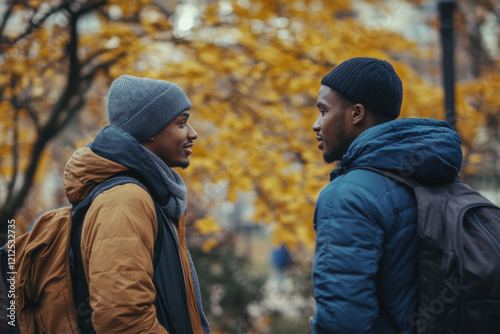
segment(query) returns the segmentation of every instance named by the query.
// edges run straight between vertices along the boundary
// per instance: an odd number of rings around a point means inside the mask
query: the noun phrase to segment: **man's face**
[[[155,154],[171,168],[178,167],[187,168],[189,165],[189,157],[192,153],[193,142],[198,136],[195,130],[188,122],[190,115],[189,111],[185,111],[154,136],[154,141],[148,143],[145,146]]]
[[[317,138],[319,142],[318,148],[323,151],[323,157],[325,161],[329,163],[340,160],[347,151],[352,140],[346,134],[346,123],[347,125],[347,134],[351,132],[351,127],[346,122],[346,114],[350,106],[339,94],[327,86],[322,85],[320,88],[317,103],[320,114],[313,126],[313,130],[317,133]]]

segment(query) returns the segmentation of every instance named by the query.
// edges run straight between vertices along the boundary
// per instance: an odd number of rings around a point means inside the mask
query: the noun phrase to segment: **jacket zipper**
[[[500,254],[500,243],[494,236],[479,219],[475,213],[472,213],[473,220],[488,237],[492,242],[495,246],[499,254]]]

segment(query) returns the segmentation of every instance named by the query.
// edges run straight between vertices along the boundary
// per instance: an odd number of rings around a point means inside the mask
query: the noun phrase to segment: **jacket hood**
[[[368,166],[396,171],[405,177],[412,177],[418,182],[425,185],[440,184],[449,182],[456,178],[460,170],[462,159],[461,141],[459,135],[445,122],[432,119],[414,118],[410,119],[400,119],[384,123],[364,131],[351,145],[341,161],[339,168],[332,173],[332,178],[346,170],[358,166]]]
[[[64,184],[66,196],[71,204],[84,199],[96,185],[118,173],[126,173],[136,178],[145,185],[151,194],[160,205],[165,205],[168,201],[170,195],[165,185],[165,181],[156,169],[152,161],[146,154],[136,139],[126,132],[114,126],[106,126],[99,131],[94,140],[85,147],[75,151],[65,166],[64,175]]]

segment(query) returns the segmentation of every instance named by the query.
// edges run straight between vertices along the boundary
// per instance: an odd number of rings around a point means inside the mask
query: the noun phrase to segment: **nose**
[[[321,130],[321,117],[323,116],[319,115],[317,119],[313,125],[313,131],[318,132]]]
[[[190,128],[188,132],[188,138],[194,141],[195,140],[198,138],[198,135],[194,128],[189,123],[189,128]]]

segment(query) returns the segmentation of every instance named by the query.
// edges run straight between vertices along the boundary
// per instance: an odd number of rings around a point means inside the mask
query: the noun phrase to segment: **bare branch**
[[[7,187],[7,200],[12,197],[12,196],[17,179],[18,175],[18,170],[19,150],[18,143],[19,145],[18,135],[19,137],[18,129],[19,111],[17,108],[14,113],[14,117],[13,121],[14,125],[12,129],[13,133],[12,153],[13,169],[13,174],[11,179]]]
[[[15,5],[15,3],[16,2],[12,1],[7,9],[4,14],[3,17],[2,21],[0,25],[0,39],[2,39],[4,29],[5,29],[6,24],[12,13],[12,11]]]
[[[86,60],[81,63],[82,68],[86,66],[92,62],[95,59],[101,55],[104,54],[110,50],[105,49],[101,49],[99,50],[98,50],[92,54],[88,56]]]
[[[60,121],[58,125],[57,126],[58,129],[63,129],[73,118],[84,105],[85,104],[85,100],[82,96],[82,95],[77,98],[77,102],[70,108],[66,111],[66,114],[64,119]]]
[[[35,124],[38,132],[39,130],[40,132],[40,124],[38,116],[28,105],[21,105],[18,107],[25,109],[28,114]]]
[[[94,67],[94,69],[82,77],[82,81],[87,83],[90,84],[97,73],[99,71],[104,69],[108,69],[109,67],[115,63],[120,59],[124,57],[127,53],[123,52],[119,54],[113,59]],[[85,90],[85,92],[87,91],[89,87]]]
[[[63,120],[59,124],[57,127],[60,129],[64,128],[73,118],[77,113],[81,109],[85,103],[84,97],[92,85],[94,79],[97,73],[101,70],[105,70],[115,63],[121,58],[127,54],[124,52],[119,54],[113,59],[94,67],[91,71],[82,77],[81,76],[80,88],[77,94],[79,98],[77,102],[70,108],[65,112],[65,116]]]
[[[23,182],[20,188],[14,195],[12,190],[8,201],[4,202],[0,212],[0,223],[6,221],[14,216],[16,212],[22,205],[32,185],[34,177],[36,171],[43,151],[48,142],[62,129],[61,125],[66,125],[73,115],[83,106],[84,102],[83,95],[79,95],[80,85],[82,84],[80,71],[81,69],[78,57],[78,43],[77,22],[79,17],[88,12],[106,3],[106,1],[101,1],[93,2],[85,6],[74,12],[66,5],[70,2],[66,1],[55,10],[45,15],[38,24],[31,23],[29,28],[23,35],[19,36],[17,40],[27,35],[41,24],[45,20],[56,11],[64,10],[68,15],[70,19],[70,39],[67,45],[67,52],[69,61],[66,87],[58,100],[53,107],[49,119],[38,131],[38,137],[36,140],[31,153],[30,163],[24,173]],[[6,225],[0,224],[0,239],[4,244]],[[70,106],[75,99],[76,97],[76,103]],[[61,116],[65,114],[62,121]]]
[[[175,8],[174,8],[167,6],[167,3],[163,1],[154,0],[153,2],[154,6],[158,8],[162,13],[168,17],[169,17],[174,14]]]
[[[13,45],[15,44],[30,34],[35,30],[39,28],[49,17],[65,8],[66,8],[70,1],[68,0],[67,0],[60,5],[54,8],[43,16],[41,19],[36,22],[34,22],[34,14],[30,21],[28,27],[25,32],[24,32],[20,35],[12,40],[8,40],[7,43]],[[0,52],[4,52],[4,50],[1,50]]]
[[[102,6],[104,6],[107,2],[107,0],[102,0],[100,1],[90,2],[86,5],[77,10],[77,11],[71,13],[74,15],[74,19],[77,19],[82,16],[89,12],[93,11],[97,9]]]

